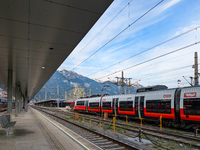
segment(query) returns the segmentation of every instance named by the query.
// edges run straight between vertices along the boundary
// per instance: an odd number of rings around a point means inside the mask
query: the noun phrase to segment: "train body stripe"
[[[161,113],[156,113],[146,112],[146,108],[144,108],[144,115],[150,117],[158,117],[162,116],[162,118],[164,118],[175,119],[174,108],[171,108],[171,114]]]
[[[111,110],[107,110],[103,109],[102,111],[108,113],[113,113],[113,110],[111,106]]]
[[[196,121],[200,121],[200,116],[196,115],[185,115],[184,112],[183,108],[180,108],[180,114],[181,120],[185,120]]]
[[[90,109],[88,105],[88,111],[100,112],[100,106],[99,109]]]
[[[135,115],[135,108],[133,106],[133,111],[121,111],[119,107],[118,108],[118,114],[124,114],[131,115]]]
[[[86,107],[84,106],[75,106],[75,110],[86,110]]]
[[[102,111],[108,113],[113,113],[113,107],[111,107],[111,110],[102,109],[104,108],[102,107],[101,106]]]

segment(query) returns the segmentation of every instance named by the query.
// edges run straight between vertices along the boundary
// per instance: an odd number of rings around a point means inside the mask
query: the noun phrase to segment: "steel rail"
[[[179,138],[187,140],[199,142],[200,144],[200,138],[197,138],[189,136],[179,135],[174,133],[170,133],[163,131],[152,129],[147,128],[143,127],[130,125],[131,124],[119,123],[115,122],[115,126],[120,128],[125,129],[129,131],[136,132],[140,132],[138,131],[139,127],[140,129],[144,130],[143,133],[147,135],[153,136],[158,138],[162,138],[168,140],[172,140],[178,142],[179,142],[196,147],[200,149],[200,146],[187,142],[181,141],[177,139],[173,139],[169,137],[161,136],[162,135],[166,135]],[[56,110],[65,114],[68,115],[70,114],[72,117],[74,114],[74,113],[62,111],[62,110],[56,108],[55,110]],[[106,120],[100,120],[103,122],[108,125],[112,123],[112,121]],[[96,122],[99,122],[99,118],[97,118],[91,117],[91,121],[92,120]],[[88,118],[89,120],[90,116],[86,115],[84,115],[84,118]],[[145,131],[154,132],[153,133],[155,134],[144,132]],[[129,127],[138,128],[138,129],[126,128]],[[160,135],[156,135],[155,133],[162,134]],[[48,110],[50,110],[49,108]]]
[[[68,120],[52,114],[47,112],[40,109],[39,110],[41,111],[48,114],[49,115],[50,115],[57,118],[61,120],[69,123],[79,127],[83,129],[98,135],[102,137],[112,141],[116,143],[118,143],[118,144],[130,149],[136,150],[140,150],[140,148],[135,147],[122,142],[117,140],[105,135],[95,131],[89,129],[85,127],[72,122]]]

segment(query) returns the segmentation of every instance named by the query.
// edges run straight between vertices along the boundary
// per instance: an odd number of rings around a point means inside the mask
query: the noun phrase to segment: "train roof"
[[[93,98],[96,97],[101,97],[101,95],[99,94],[95,94],[97,95],[93,95],[84,97],[79,97],[78,99]],[[109,94],[107,94],[102,95],[105,96]]]
[[[169,88],[165,85],[153,85],[155,86],[150,86],[137,89],[136,93],[137,91],[137,93],[142,92],[155,91],[162,90],[166,90]]]
[[[200,85],[194,86],[180,87],[176,88],[172,88],[168,89],[168,87],[164,85],[153,85],[155,86],[150,86],[137,89],[136,93],[125,94],[109,95],[103,95],[103,97],[121,97],[133,95],[137,95],[138,92],[138,94],[142,93],[140,94],[144,93],[147,94],[149,93],[150,95],[151,91],[153,95],[156,91],[166,92],[164,91],[173,90],[180,89],[195,88],[199,88],[200,91]],[[90,98],[101,97],[101,95],[97,94],[98,95],[94,95],[85,97],[81,97],[76,100],[78,100]]]

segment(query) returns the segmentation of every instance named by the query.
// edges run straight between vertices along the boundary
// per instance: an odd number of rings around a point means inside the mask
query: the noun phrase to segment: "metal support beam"
[[[21,102],[20,113],[22,111],[23,105],[23,96],[21,96]]]
[[[28,110],[27,102],[28,100],[27,91],[25,94],[25,104],[24,105],[25,109],[24,107],[26,113]]]
[[[20,113],[21,112],[21,108],[22,102],[21,103],[22,97],[20,92],[19,97],[19,107],[18,112]]]
[[[19,103],[19,93],[18,84],[15,84],[15,117],[18,117]]]
[[[12,70],[8,70],[8,85],[7,94],[8,92],[7,99],[7,112],[10,112],[12,115],[12,85],[13,71]],[[11,116],[10,114],[9,123],[11,120]]]
[[[22,112],[24,107],[25,108],[24,106],[25,104],[25,97],[23,95],[22,100]]]

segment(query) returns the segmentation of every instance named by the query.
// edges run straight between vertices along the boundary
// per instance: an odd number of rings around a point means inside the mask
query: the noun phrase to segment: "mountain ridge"
[[[86,96],[89,92],[91,86],[91,93],[92,95],[99,94],[107,94],[112,95],[121,94],[121,86],[117,86],[117,85],[110,81],[105,81],[103,82],[97,81],[81,75],[73,71],[69,71],[64,69],[60,71],[56,71],[52,76],[46,83],[42,88],[36,95],[34,98],[39,100],[50,99],[56,99],[57,97],[57,87],[59,87],[59,99],[65,99],[66,93],[67,92],[68,94],[70,90],[74,89],[75,88],[85,88]],[[131,93],[135,93],[137,88],[143,87],[143,86],[135,82],[135,83],[132,82],[130,89]],[[126,83],[124,83],[126,89],[128,89],[128,87]],[[69,98],[69,94],[68,95],[68,100]]]

